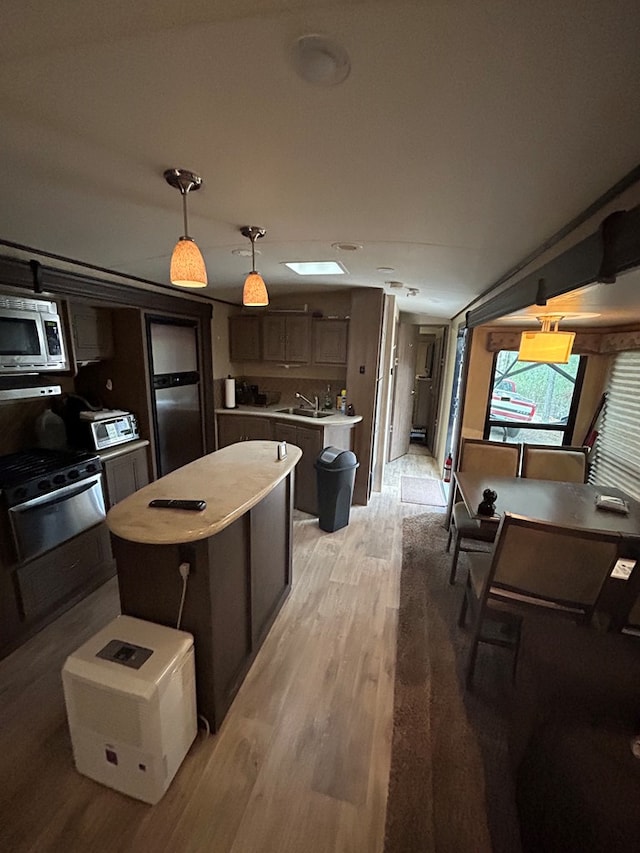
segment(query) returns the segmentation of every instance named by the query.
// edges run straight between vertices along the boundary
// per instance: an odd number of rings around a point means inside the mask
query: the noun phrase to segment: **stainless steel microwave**
[[[68,363],[66,358],[62,327],[56,304],[50,301],[0,294],[0,375],[32,372],[59,371],[67,369]]]

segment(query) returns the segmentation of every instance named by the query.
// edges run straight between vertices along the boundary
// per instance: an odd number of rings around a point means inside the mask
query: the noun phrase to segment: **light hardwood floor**
[[[0,663],[0,848],[4,851],[155,851],[230,853],[375,853],[382,850],[390,753],[396,627],[403,516],[431,511],[430,507],[400,502],[400,476],[438,476],[432,458],[415,446],[409,454],[387,466],[384,489],[365,507],[353,507],[349,526],[330,535],[319,530],[316,519],[300,514],[294,524],[294,587],[236,698],[220,731],[214,736],[199,735],[164,798],[152,808],[79,775],[74,769],[59,673],[67,656],[118,613],[117,585],[114,579]]]

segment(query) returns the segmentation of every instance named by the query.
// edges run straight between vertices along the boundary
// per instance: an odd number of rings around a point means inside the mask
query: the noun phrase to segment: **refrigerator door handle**
[[[189,372],[170,374],[161,374],[153,376],[153,385],[154,389],[159,389],[197,384],[200,378],[198,372]]]

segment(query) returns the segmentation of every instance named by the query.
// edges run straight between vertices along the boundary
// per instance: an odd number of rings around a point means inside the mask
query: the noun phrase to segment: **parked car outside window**
[[[493,378],[485,425],[485,438],[501,441],[516,440],[527,443],[558,445],[571,443],[575,415],[586,361],[585,357],[572,354],[568,364],[544,364],[517,361],[517,352],[504,350],[497,353],[494,361]]]

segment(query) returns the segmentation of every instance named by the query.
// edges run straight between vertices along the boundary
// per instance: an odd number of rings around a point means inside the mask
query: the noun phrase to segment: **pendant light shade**
[[[189,237],[181,237],[174,248],[171,260],[170,271],[170,282],[176,286],[196,288],[207,286],[207,275],[204,260],[200,251],[195,242]]]
[[[255,270],[255,240],[265,236],[267,230],[254,226],[245,226],[241,229],[241,233],[251,241],[252,253],[252,269],[245,281],[243,289],[243,305],[249,307],[263,307],[269,304],[268,294],[265,283],[261,275]]]
[[[548,315],[537,318],[542,325],[542,330],[537,332],[522,332],[520,346],[517,360],[528,362],[566,364],[570,358],[575,337],[575,332],[564,332],[558,331],[558,323],[563,317],[559,315]]]
[[[183,204],[184,234],[178,241],[173,251],[170,267],[170,282],[177,286],[189,288],[199,288],[206,287],[208,282],[205,264],[201,253],[195,242],[188,234],[187,201],[187,194],[200,188],[202,180],[199,176],[187,170],[179,169],[169,169],[164,172],[165,179],[171,186],[180,190]]]
[[[259,273],[255,272],[251,272],[247,277],[244,284],[243,293],[243,305],[251,307],[260,307],[268,305],[269,300],[268,295],[264,281]]]

